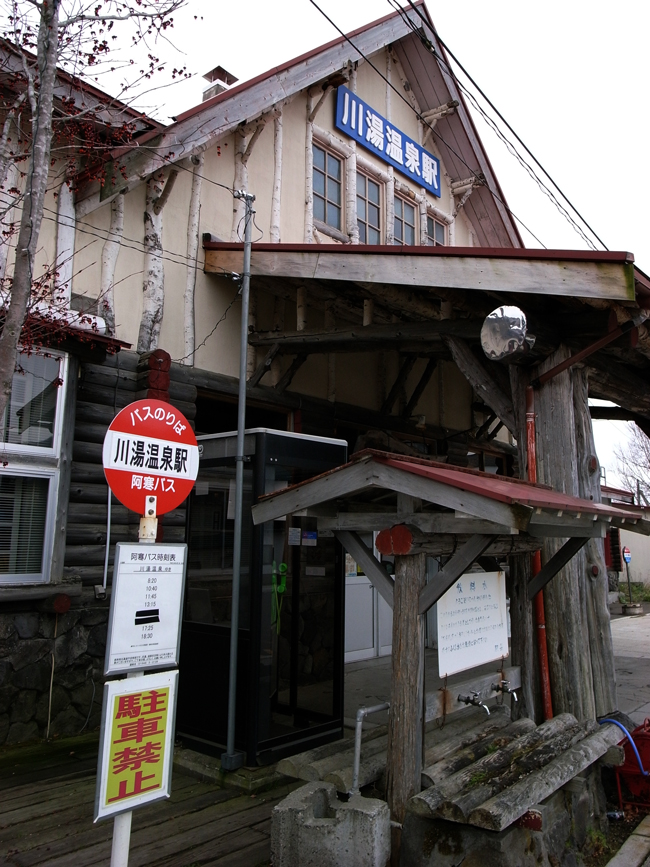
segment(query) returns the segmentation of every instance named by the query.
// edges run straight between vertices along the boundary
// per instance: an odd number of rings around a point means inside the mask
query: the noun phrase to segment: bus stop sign
[[[159,516],[176,508],[188,497],[198,473],[199,455],[196,438],[186,418],[169,403],[146,399],[131,403],[119,412],[108,428],[103,445],[103,465],[106,478],[111,491],[123,505],[141,515],[145,515],[145,497],[152,495],[157,497],[156,511]]]
[[[626,563],[630,563],[632,558],[630,549],[628,547],[624,547],[623,550],[623,557]]]

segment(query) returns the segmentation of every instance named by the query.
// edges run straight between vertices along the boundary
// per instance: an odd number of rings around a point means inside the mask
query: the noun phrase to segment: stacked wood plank
[[[594,721],[579,722],[570,714],[562,714],[537,726],[529,719],[512,720],[506,707],[496,707],[489,718],[479,711],[460,714],[440,729],[436,723],[427,726],[422,776],[423,791],[410,800],[408,810],[420,816],[470,824],[491,830],[503,830],[523,815],[533,806],[552,794],[607,753],[607,761],[623,761],[612,749],[620,739],[620,731],[613,725],[600,726]],[[303,780],[322,780],[333,783],[339,792],[348,793],[352,787],[354,740],[346,739],[282,760],[277,767],[280,773]],[[383,780],[386,768],[387,726],[378,726],[363,735],[359,781],[361,787]]]
[[[551,795],[607,753],[620,739],[620,731],[613,725],[600,726],[594,721],[579,722],[570,714],[560,714],[537,727],[519,732],[509,743],[500,745],[494,740],[493,748],[474,761],[469,751],[465,750],[426,769],[423,778],[432,785],[410,800],[409,810],[420,816],[469,824],[495,831],[503,830],[525,814],[529,808]]]
[[[83,584],[92,585],[102,582],[107,532],[108,490],[102,466],[102,446],[107,427],[119,410],[133,401],[146,397],[162,399],[168,394],[168,401],[192,422],[196,415],[197,388],[175,377],[175,365],[167,365],[167,371],[162,370],[155,352],[140,356],[136,353],[123,351],[113,356],[108,356],[103,364],[82,363],[78,383],[64,570],[66,576],[81,578]],[[123,507],[113,497],[111,524],[109,573],[111,575],[115,541],[137,541],[139,516]],[[183,541],[185,537],[185,509],[181,508],[162,517],[161,522],[165,541]]]

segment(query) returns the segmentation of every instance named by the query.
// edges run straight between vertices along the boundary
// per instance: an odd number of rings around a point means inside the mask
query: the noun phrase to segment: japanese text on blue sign
[[[339,86],[337,92],[336,127],[353,138],[375,155],[436,196],[440,198],[440,164],[438,159],[425,150],[408,136],[390,123],[345,86]]]

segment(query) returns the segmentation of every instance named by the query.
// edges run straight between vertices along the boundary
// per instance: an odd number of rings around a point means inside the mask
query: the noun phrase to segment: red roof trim
[[[496,258],[562,261],[609,262],[624,264],[634,263],[634,254],[624,251],[593,251],[475,247],[363,245],[339,244],[313,244],[253,243],[252,251],[279,253],[306,252],[321,256],[329,254],[351,254],[409,256]],[[210,241],[203,244],[205,250],[243,251],[244,244],[240,242],[224,242]]]

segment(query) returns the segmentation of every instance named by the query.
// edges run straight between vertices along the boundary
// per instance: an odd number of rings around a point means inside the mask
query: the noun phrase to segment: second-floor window
[[[381,244],[380,196],[380,185],[364,175],[357,173],[357,221],[359,232],[359,244]]]
[[[342,161],[317,145],[313,145],[313,213],[314,219],[340,231],[342,226]]]
[[[446,241],[446,230],[445,225],[428,214],[427,219],[427,245],[432,246],[445,245]]]
[[[416,208],[411,204],[399,197],[395,195],[394,204],[394,244],[399,245],[415,245],[417,236],[416,229]]]

